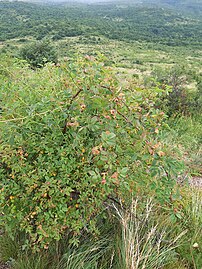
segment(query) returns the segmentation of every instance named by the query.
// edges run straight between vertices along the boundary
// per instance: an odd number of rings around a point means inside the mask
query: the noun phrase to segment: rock
[[[2,262],[0,262],[0,269],[11,269],[11,267],[6,264]]]
[[[188,180],[190,186],[198,188],[201,188],[202,190],[202,177],[198,177],[194,176],[195,177],[190,177]]]

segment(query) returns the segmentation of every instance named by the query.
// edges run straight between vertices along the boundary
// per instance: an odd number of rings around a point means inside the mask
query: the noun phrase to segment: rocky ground
[[[0,269],[9,269],[10,268],[7,264],[0,262]]]
[[[188,179],[189,184],[193,187],[197,187],[202,189],[202,177],[193,177]]]

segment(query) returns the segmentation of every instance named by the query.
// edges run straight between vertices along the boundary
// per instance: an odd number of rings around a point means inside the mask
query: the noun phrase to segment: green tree
[[[44,66],[47,62],[51,62],[56,63],[57,61],[57,53],[55,48],[51,42],[51,41],[47,39],[43,39],[43,40],[35,42],[25,46],[21,51],[20,53],[23,59],[24,59],[29,63],[31,67],[36,68],[40,68]]]

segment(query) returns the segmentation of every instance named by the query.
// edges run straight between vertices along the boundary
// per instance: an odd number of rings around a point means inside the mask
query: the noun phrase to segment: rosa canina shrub
[[[177,161],[171,157],[169,150],[158,138],[158,134],[161,130],[164,113],[155,109],[154,103],[159,91],[135,90],[132,86],[127,89],[122,89],[110,69],[104,66],[101,55],[96,59],[89,56],[79,57],[74,61],[61,63],[60,66],[48,65],[39,71],[34,72],[27,67],[21,68],[9,84],[3,83],[1,95],[2,114],[0,120],[1,159],[0,164],[1,194],[0,198],[2,218],[2,224],[10,235],[16,230],[25,232],[28,236],[28,243],[34,248],[42,247],[47,248],[51,240],[58,240],[69,230],[73,235],[73,242],[77,243],[77,236],[84,229],[90,232],[96,232],[96,217],[103,214],[107,202],[111,199],[121,199],[127,201],[127,197],[142,193],[155,196],[159,203],[168,203],[173,184],[171,176],[177,167]]]

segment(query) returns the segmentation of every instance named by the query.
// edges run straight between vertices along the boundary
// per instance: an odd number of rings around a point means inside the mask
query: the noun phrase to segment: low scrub
[[[159,97],[161,90],[140,90],[133,87],[122,89],[110,69],[104,66],[104,58],[100,55],[97,60],[93,57],[79,57],[73,61],[66,61],[57,66],[47,65],[42,69],[34,71],[25,66],[13,73],[11,81],[3,80],[0,95],[2,111],[0,121],[1,132],[0,137],[1,142],[0,147],[0,188],[1,192],[0,201],[3,228],[11,237],[15,231],[26,233],[26,246],[36,250],[40,247],[47,249],[53,240],[59,241],[64,235],[69,234],[72,242],[77,245],[80,232],[87,231],[91,234],[98,234],[97,221],[98,217],[104,217],[106,202],[116,200],[124,200],[126,206],[131,202],[130,198],[138,195],[153,196],[158,203],[167,205],[172,203],[173,188],[175,184],[174,177],[182,167],[173,152],[158,138],[162,130],[165,114],[155,107],[155,102]]]

